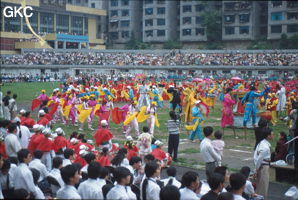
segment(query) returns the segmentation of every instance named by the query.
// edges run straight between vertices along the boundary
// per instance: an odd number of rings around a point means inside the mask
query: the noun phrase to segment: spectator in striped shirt
[[[179,136],[180,132],[179,128],[180,126],[180,122],[178,118],[178,117],[174,111],[170,111],[169,114],[171,119],[167,121],[167,127],[169,135],[168,144],[168,153],[172,156],[173,150],[174,152],[173,160],[176,161],[177,161],[178,148],[179,144]]]

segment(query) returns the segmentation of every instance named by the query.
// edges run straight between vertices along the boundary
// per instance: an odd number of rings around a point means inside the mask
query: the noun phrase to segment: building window
[[[130,23],[130,21],[128,20],[122,20],[124,21],[120,21],[120,27],[129,27]]]
[[[161,8],[157,8],[157,14],[165,14],[165,7],[159,7]]]
[[[118,28],[118,20],[114,20],[112,21],[111,19],[110,26],[112,28]]]
[[[271,28],[271,33],[281,33],[282,31],[282,26],[280,25],[272,25]]]
[[[110,32],[110,36],[112,40],[117,40],[119,37],[118,32]]]
[[[196,24],[202,24],[204,21],[204,17],[202,16],[197,16],[196,19]]]
[[[157,36],[161,37],[159,36],[165,36],[165,30],[157,30]]]
[[[287,7],[290,8],[297,8],[298,6],[298,2],[296,1],[287,1]]]
[[[145,31],[146,38],[147,37],[153,37],[153,30],[149,30]]]
[[[248,23],[250,20],[250,14],[240,14],[239,17],[239,22],[242,23]]]
[[[153,8],[146,8],[145,11],[145,15],[152,15],[153,13]]]
[[[157,0],[157,4],[164,4],[165,2],[165,0]]]
[[[122,0],[121,3],[122,6],[128,6],[129,4],[129,0]]]
[[[204,10],[205,9],[204,5],[200,4],[195,6],[197,12],[200,12]]]
[[[4,17],[4,27],[5,31],[10,32],[19,32],[21,29],[21,22],[22,18],[20,18],[20,16],[16,15],[18,16],[9,18]],[[2,42],[1,45],[2,47]]]
[[[239,33],[242,34],[249,34],[249,26],[240,26],[239,29]]]
[[[204,28],[196,28],[196,35],[200,35],[204,36],[205,35],[205,31]]]
[[[118,6],[118,0],[111,0],[111,6],[114,7]]]
[[[225,15],[224,17],[225,23],[234,23],[235,21],[235,15]]]
[[[183,17],[182,21],[183,19],[183,25],[187,24],[191,24],[191,17]]]
[[[290,24],[292,25],[287,25],[287,32],[289,33],[293,33],[298,32],[298,24]]]
[[[76,16],[72,16],[71,23],[71,32],[76,34],[81,35],[83,34],[83,17]]]
[[[38,32],[38,12],[34,11],[33,10],[33,14],[31,18],[30,17],[30,22],[31,26],[35,32]],[[26,33],[31,33],[24,20],[23,25],[23,32]],[[64,32],[68,32],[68,23],[67,26],[67,30]],[[57,19],[57,27],[58,25],[58,17]],[[67,15],[67,20],[69,19]],[[57,28],[58,30],[58,27]]]
[[[165,19],[159,19],[161,18],[157,19],[157,25],[160,26],[165,25]]]
[[[274,21],[279,21],[283,19],[282,16],[282,12],[274,12],[276,13],[271,13],[271,20]]]
[[[225,27],[225,34],[227,35],[231,35],[235,34],[235,27]]]
[[[145,26],[153,26],[153,19],[148,19],[146,20],[145,21]]]
[[[236,4],[232,2],[230,3],[224,3],[224,7],[225,11],[228,11],[236,9],[235,8],[235,6]]]
[[[152,4],[153,2],[153,0],[145,0],[145,4]]]
[[[111,11],[110,14],[111,12],[111,17],[118,16],[118,10],[111,10]]]
[[[297,20],[298,18],[298,12],[294,12],[292,13],[287,13],[287,19],[290,20]]]
[[[129,16],[129,10],[122,10],[122,16]]]
[[[190,5],[184,5],[183,8],[183,13],[187,12],[191,12],[192,10],[192,6]]]
[[[54,14],[50,13],[40,13],[40,30],[41,32],[52,33],[54,32]],[[76,25],[78,25],[74,27],[79,27],[81,25],[81,29],[80,29],[81,31],[77,31],[81,33],[82,33],[82,21],[81,22],[80,20],[81,24],[75,24]]]
[[[84,35],[87,35],[88,33],[88,19],[86,16],[84,19],[85,22],[84,27]]]
[[[191,35],[191,29],[183,29],[182,32],[183,37],[184,36]]]
[[[272,7],[281,7],[282,5],[282,1],[272,1]]]
[[[122,31],[121,33],[121,37],[124,38],[129,38],[129,31]]]
[[[91,8],[95,8],[95,3],[91,3]]]
[[[57,22],[56,32],[67,33],[69,32],[69,16],[67,15],[63,15],[57,14],[56,17],[56,24]],[[30,19],[31,21],[31,18]]]

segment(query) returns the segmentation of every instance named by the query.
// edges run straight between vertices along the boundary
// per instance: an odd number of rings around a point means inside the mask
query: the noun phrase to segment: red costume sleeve
[[[109,160],[108,156],[100,156],[100,158],[96,161],[99,162],[101,166],[111,166],[110,160]]]
[[[33,99],[32,102],[31,106],[31,110],[34,111],[34,109],[35,109],[39,106],[41,105],[41,101],[38,99]]]
[[[41,141],[37,144],[37,148],[35,149],[40,150],[46,152],[48,152],[52,150],[53,150],[53,142],[48,138],[47,138],[44,136]]]

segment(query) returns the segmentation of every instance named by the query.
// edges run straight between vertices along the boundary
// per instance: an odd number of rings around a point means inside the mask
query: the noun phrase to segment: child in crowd
[[[225,144],[223,140],[222,139],[223,134],[222,131],[219,130],[215,132],[214,135],[216,139],[212,141],[212,145],[215,150],[219,155],[220,153],[221,159],[219,162],[218,160],[218,166],[221,166],[222,156],[223,158],[223,152]]]

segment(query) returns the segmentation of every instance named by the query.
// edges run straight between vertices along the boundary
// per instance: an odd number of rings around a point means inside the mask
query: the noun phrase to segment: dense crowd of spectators
[[[298,57],[297,53],[277,53],[279,52],[271,53],[242,53],[238,52],[232,53],[188,53],[174,52],[174,51],[163,54],[145,53],[113,53],[91,52],[32,52],[21,55],[5,56],[1,58],[1,64],[15,64],[38,65],[52,64],[55,65],[120,65],[118,66],[128,65],[163,66],[190,65],[215,65],[238,66],[298,66]]]

